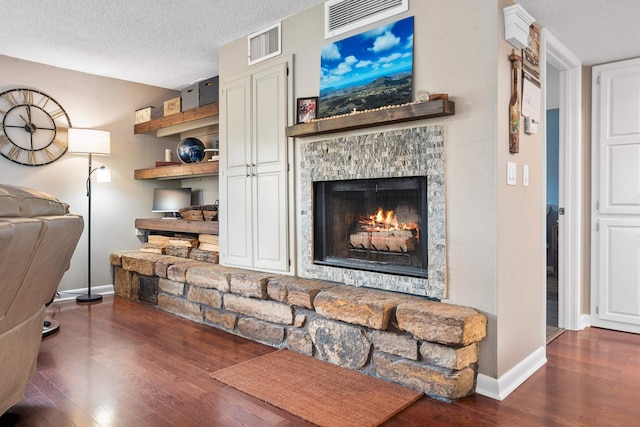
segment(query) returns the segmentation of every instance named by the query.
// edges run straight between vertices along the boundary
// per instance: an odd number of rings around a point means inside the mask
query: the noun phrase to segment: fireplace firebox
[[[314,182],[314,199],[313,203],[314,221],[314,264],[416,277],[426,278],[428,262],[427,249],[427,177],[422,177],[388,178]]]

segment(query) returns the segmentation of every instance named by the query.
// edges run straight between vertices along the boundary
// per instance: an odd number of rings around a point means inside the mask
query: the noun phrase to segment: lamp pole
[[[88,292],[89,293],[77,296],[76,301],[82,303],[94,302],[102,300],[102,295],[98,294],[91,294],[91,280],[92,282],[91,273],[91,176],[94,171],[101,169],[105,169],[104,165],[98,168],[92,169],[92,155],[90,152],[88,156],[89,161],[88,170],[88,177],[86,183],[88,202],[88,211],[87,215],[88,223],[87,235],[88,241],[88,248],[87,252],[88,266],[87,270],[88,272]]]
[[[88,227],[87,232],[88,248],[87,263],[88,279],[87,286],[88,293],[77,296],[76,301],[81,303],[101,301],[102,295],[92,295],[91,290],[91,283],[92,279],[91,272],[91,202],[92,195],[91,186],[91,176],[94,171],[101,169],[105,169],[105,165],[94,169],[92,167],[92,155],[110,155],[110,133],[104,130],[69,128],[68,133],[68,152],[78,154],[88,154],[88,174],[86,182],[86,186],[88,202],[87,222]]]

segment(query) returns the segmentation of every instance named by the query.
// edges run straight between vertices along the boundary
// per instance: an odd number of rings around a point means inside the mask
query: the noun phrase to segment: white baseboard
[[[55,302],[59,302],[64,301],[75,300],[78,295],[87,294],[88,290],[87,288],[80,288],[76,289],[66,290],[62,291],[58,291],[59,296],[53,300]],[[92,286],[92,294],[109,295],[114,293],[114,285],[103,285],[101,286]]]
[[[586,328],[591,326],[591,318],[590,314],[582,314],[579,319],[578,328],[578,330],[582,330]]]
[[[476,393],[501,401],[503,400],[547,362],[546,355],[546,349],[544,346],[539,348],[524,359],[513,368],[497,379],[482,374],[478,374],[476,388]]]

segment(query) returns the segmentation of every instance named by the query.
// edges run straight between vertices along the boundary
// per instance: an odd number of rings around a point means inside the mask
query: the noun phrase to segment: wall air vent
[[[261,30],[248,36],[248,65],[252,65],[281,54],[281,24],[279,21],[278,23]]]
[[[325,2],[325,39],[356,29],[408,10],[408,0],[329,0]]]
[[[138,292],[138,300],[144,303],[153,305],[157,305],[158,286],[159,278],[157,277],[139,275]]]

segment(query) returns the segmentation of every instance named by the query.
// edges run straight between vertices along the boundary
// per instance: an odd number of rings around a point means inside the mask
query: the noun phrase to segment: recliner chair
[[[51,195],[27,188],[0,184],[0,415],[20,400],[35,369],[42,336],[45,311],[45,305],[50,302],[64,273],[70,267],[70,261],[84,226],[82,217],[68,213],[68,206]]]

